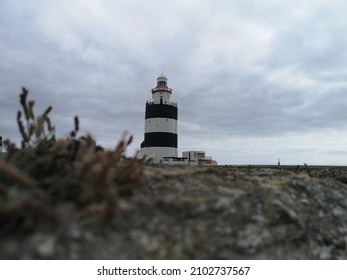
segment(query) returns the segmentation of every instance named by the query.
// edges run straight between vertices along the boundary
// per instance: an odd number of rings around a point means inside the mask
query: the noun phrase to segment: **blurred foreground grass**
[[[124,157],[126,149],[132,141],[132,137],[123,136],[119,141],[114,150],[107,151],[98,145],[91,135],[83,135],[78,137],[79,127],[79,117],[74,117],[74,128],[66,139],[57,139],[55,135],[55,128],[51,121],[49,114],[53,108],[49,107],[40,115],[36,116],[34,110],[34,101],[28,99],[28,91],[24,87],[20,96],[21,111],[17,112],[17,123],[22,139],[20,149],[8,138],[3,141],[6,152],[0,160],[0,223],[2,227],[0,234],[8,234],[12,232],[25,232],[33,230],[40,221],[54,222],[58,217],[58,206],[63,203],[69,203],[87,213],[94,213],[99,214],[103,221],[108,221],[121,208],[118,203],[118,197],[125,193],[131,193],[141,180],[143,171],[141,161],[135,157],[131,158]]]

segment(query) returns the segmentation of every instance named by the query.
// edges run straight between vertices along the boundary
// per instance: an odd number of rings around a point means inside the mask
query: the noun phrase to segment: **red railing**
[[[152,93],[154,93],[160,91],[169,92],[170,94],[172,93],[172,89],[171,89],[167,87],[157,87],[152,89]]]

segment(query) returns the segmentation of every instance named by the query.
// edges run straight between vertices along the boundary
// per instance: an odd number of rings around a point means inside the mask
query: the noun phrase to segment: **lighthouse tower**
[[[152,89],[152,100],[146,102],[145,117],[145,127],[144,140],[141,144],[141,154],[145,156],[153,159],[153,163],[161,163],[164,157],[177,157],[177,146],[178,142],[177,127],[177,103],[171,102],[170,97],[172,93],[172,89],[168,88],[167,83],[167,78],[162,74],[157,79],[157,86]]]

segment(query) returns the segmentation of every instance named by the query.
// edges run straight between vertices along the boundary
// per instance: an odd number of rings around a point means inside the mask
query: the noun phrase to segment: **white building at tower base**
[[[164,157],[162,163],[168,165],[180,165],[201,166],[215,166],[219,164],[214,160],[213,160],[211,156],[205,156],[205,152],[203,151],[184,151],[186,152],[182,152],[182,157]]]

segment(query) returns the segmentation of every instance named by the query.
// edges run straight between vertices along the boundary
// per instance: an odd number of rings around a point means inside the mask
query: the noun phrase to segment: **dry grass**
[[[143,174],[142,162],[135,157],[129,159],[125,155],[125,151],[132,141],[132,137],[123,136],[114,150],[104,151],[95,141],[91,135],[78,136],[80,123],[78,117],[74,117],[74,127],[67,139],[56,139],[55,128],[52,124],[49,114],[53,109],[50,105],[42,114],[36,117],[34,111],[34,101],[27,101],[28,91],[24,87],[20,96],[20,102],[22,110],[17,112],[17,123],[22,140],[20,149],[8,139],[3,141],[7,154],[4,160],[0,160],[0,224],[7,224],[6,233],[22,229],[34,229],[36,224],[43,220],[50,219],[57,214],[55,210],[60,203],[69,203],[88,214],[97,214],[101,216],[103,221],[109,221],[121,208],[118,202],[121,195],[129,195],[140,182]]]
[[[54,109],[50,106],[45,110],[43,114],[36,118],[34,112],[34,108],[35,100],[27,101],[28,91],[24,86],[20,95],[20,103],[22,107],[23,112],[19,111],[17,113],[17,122],[22,138],[22,148],[27,147],[31,145],[36,145],[38,141],[46,140],[55,138],[55,129],[52,125],[48,114]],[[23,124],[22,115],[24,113],[26,125]]]

